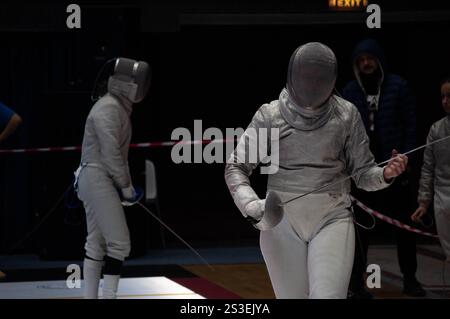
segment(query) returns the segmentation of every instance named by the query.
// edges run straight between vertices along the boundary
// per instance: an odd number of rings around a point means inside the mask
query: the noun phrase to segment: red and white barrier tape
[[[216,139],[214,140],[201,140],[187,141],[183,140],[179,141],[170,141],[158,142],[140,143],[130,144],[130,148],[143,148],[164,147],[173,146],[177,144],[194,145],[216,143],[227,143],[234,142],[236,139]],[[438,238],[437,235],[419,230],[390,217],[384,215],[368,207],[351,195],[351,200],[357,203],[357,205],[368,213],[390,224],[406,230],[412,232],[431,237]],[[81,150],[81,146],[69,146],[65,147],[58,147],[36,148],[20,149],[0,150],[0,154],[27,153],[57,152],[72,151],[77,151]]]
[[[227,143],[234,142],[236,139],[217,139],[213,140],[200,140],[188,141],[184,140],[178,141],[151,142],[147,143],[140,143],[130,144],[130,148],[143,148],[164,147],[173,146],[177,144],[192,145],[206,144],[215,143]],[[0,150],[0,154],[26,153],[34,153],[53,152],[76,151],[81,150],[81,146],[67,146],[65,147],[58,147],[36,148],[10,149],[6,149]]]
[[[422,235],[431,237],[436,238],[438,238],[438,235],[431,233],[425,232],[418,229],[410,226],[390,217],[384,215],[379,212],[372,209],[368,207],[364,204],[352,196],[350,196],[352,201],[356,202],[357,205],[365,211],[370,214],[390,224],[406,230],[408,231],[417,233]]]

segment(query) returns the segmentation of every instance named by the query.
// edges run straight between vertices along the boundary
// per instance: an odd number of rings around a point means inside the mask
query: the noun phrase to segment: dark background
[[[22,127],[1,148],[65,146],[81,144],[85,119],[92,105],[90,93],[96,74],[106,60],[118,56],[146,60],[151,64],[153,73],[152,85],[148,97],[133,110],[133,142],[170,141],[172,130],[184,126],[193,132],[194,119],[202,119],[204,127],[230,128],[245,127],[261,104],[276,99],[284,85],[289,57],[298,46],[309,41],[322,41],[335,51],[339,65],[338,91],[353,77],[350,58],[354,45],[366,36],[376,38],[384,48],[390,71],[399,74],[407,79],[417,99],[419,144],[424,143],[430,125],[444,115],[440,105],[440,80],[450,74],[450,11],[439,2],[414,3],[403,1],[376,1],[382,7],[382,29],[370,30],[365,25],[366,12],[330,12],[325,1],[306,1],[282,1],[277,3],[244,1],[178,3],[174,2],[95,2],[78,1],[82,9],[82,30],[68,30],[65,25],[66,4],[58,3],[7,2],[1,5],[0,22],[0,100],[21,115],[24,121]],[[80,156],[79,151],[60,153],[0,155],[0,252],[38,252],[44,257],[74,257],[81,253],[85,233],[82,209],[68,210],[62,203],[32,236],[20,245],[14,245],[38,224],[70,184]],[[147,157],[156,164],[162,217],[185,239],[196,246],[257,245],[258,232],[245,222],[231,199],[223,179],[224,164],[173,164],[169,148],[130,150],[130,162],[134,184],[144,186],[144,162]],[[126,209],[133,238],[133,253],[138,254],[147,248],[160,247],[157,224],[139,208]],[[258,193],[263,197],[266,178],[255,173],[253,180]],[[168,247],[177,247],[181,245],[176,238],[167,235]],[[389,227],[379,227],[379,238],[389,238]]]

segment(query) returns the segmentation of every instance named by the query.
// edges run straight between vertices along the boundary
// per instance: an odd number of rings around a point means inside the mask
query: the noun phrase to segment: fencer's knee
[[[106,255],[106,249],[102,244],[98,243],[94,243],[87,241],[85,247],[85,253],[87,257],[88,255],[91,259],[98,260],[103,260],[105,255]]]
[[[112,240],[107,242],[107,255],[113,258],[124,261],[126,257],[128,257],[131,250],[131,243],[129,240],[123,241]]]

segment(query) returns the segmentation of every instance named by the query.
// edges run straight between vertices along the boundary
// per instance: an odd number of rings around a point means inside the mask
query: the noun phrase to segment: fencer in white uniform
[[[130,252],[130,238],[122,204],[129,204],[136,200],[137,194],[134,188],[130,175],[128,163],[128,153],[132,130],[130,118],[133,104],[142,101],[148,90],[150,82],[150,72],[149,65],[145,62],[123,58],[119,58],[112,61],[114,65],[113,72],[108,78],[107,91],[93,106],[87,118],[82,146],[81,164],[76,173],[78,197],[82,200],[86,212],[87,228],[88,233],[85,248],[86,253],[83,270],[85,298],[98,298],[99,283],[103,267],[103,298],[116,298],[117,291],[123,262]]]
[[[354,174],[356,186],[369,191],[376,191],[389,186],[389,182],[404,171],[408,157],[401,155],[395,156],[385,168],[377,167],[369,148],[369,141],[358,111],[353,104],[333,94],[337,73],[337,64],[335,56],[331,49],[321,43],[313,42],[301,46],[294,52],[289,62],[286,88],[282,90],[278,99],[260,107],[228,161],[225,170],[225,179],[231,195],[244,217],[260,221],[264,219],[267,210],[265,199],[261,200],[251,187],[249,177],[258,164],[246,159],[252,158],[241,152],[253,148],[240,145],[251,139],[250,130],[279,129],[279,160],[277,173],[268,175],[267,190],[276,193],[283,202]],[[276,298],[346,298],[353,260],[355,242],[350,199],[350,179],[293,201],[285,205],[282,220],[274,227],[260,232],[260,246],[270,277]],[[270,150],[271,137],[267,137],[266,148]],[[264,160],[258,157],[256,162]]]
[[[446,277],[450,279],[450,152],[449,141],[446,140],[441,143],[437,143],[429,146],[425,149],[418,196],[418,201],[419,207],[412,216],[413,221],[420,222],[421,219],[427,212],[431,203],[433,203],[437,230],[440,242],[446,256],[447,265],[446,268]],[[426,143],[431,143],[436,140],[450,136],[450,79],[443,81],[441,87],[442,105],[447,116],[434,123],[430,129]]]

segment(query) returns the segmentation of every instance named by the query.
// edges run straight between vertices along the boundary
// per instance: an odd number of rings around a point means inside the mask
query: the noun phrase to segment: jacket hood
[[[381,77],[379,85],[383,82],[386,70],[386,61],[385,57],[384,52],[379,44],[376,40],[372,39],[364,39],[356,45],[352,55],[353,70],[359,85],[364,89],[362,84],[359,70],[358,70],[356,62],[358,57],[363,54],[369,54],[375,57],[378,61],[379,66],[381,73]]]
[[[381,67],[385,70],[386,70],[386,61],[385,57],[384,52],[379,44],[376,40],[372,39],[365,39],[363,40],[357,44],[353,52],[352,57],[353,64],[355,64],[357,59],[361,54],[366,53],[372,55],[376,57]]]

